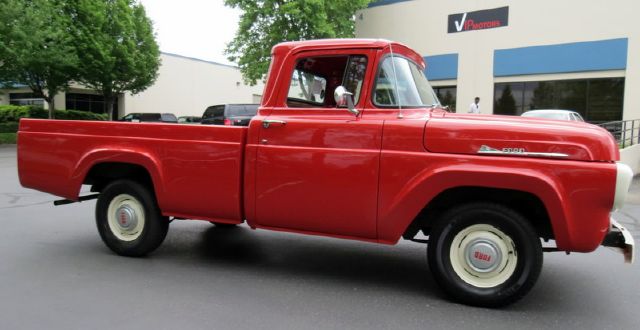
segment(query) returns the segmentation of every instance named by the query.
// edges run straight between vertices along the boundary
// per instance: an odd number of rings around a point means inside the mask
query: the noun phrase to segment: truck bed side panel
[[[27,187],[47,192],[70,199],[77,199],[81,185],[90,168],[98,163],[113,162],[131,163],[145,167],[151,175],[158,200],[163,214],[192,218],[213,220],[217,219],[242,220],[241,189],[243,151],[246,135],[246,127],[206,126],[142,123],[96,122],[33,120],[21,120],[18,140],[18,164],[21,183]]]

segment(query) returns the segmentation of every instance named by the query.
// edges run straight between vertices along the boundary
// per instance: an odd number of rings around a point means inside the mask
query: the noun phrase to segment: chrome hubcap
[[[108,207],[107,215],[109,228],[116,238],[123,241],[132,241],[138,238],[141,234],[145,224],[145,216],[144,207],[137,199],[130,195],[126,194],[122,194],[113,198]]]
[[[467,246],[465,254],[468,265],[474,270],[481,273],[485,273],[493,271],[501,262],[502,256],[499,247],[492,241],[484,239],[476,239]]]
[[[138,220],[135,212],[133,208],[128,205],[123,205],[116,210],[116,216],[118,225],[124,230],[127,230],[136,227]]]

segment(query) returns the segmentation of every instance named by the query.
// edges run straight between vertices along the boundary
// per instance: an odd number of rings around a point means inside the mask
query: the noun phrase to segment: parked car
[[[173,123],[177,123],[178,121],[177,117],[171,113],[130,113],[121,118],[120,121],[133,122],[156,122]]]
[[[256,115],[259,105],[257,104],[224,104],[222,105],[216,105],[208,107],[205,111],[202,117],[202,124],[215,125],[240,126],[247,126],[252,118]]]
[[[198,124],[202,121],[202,117],[196,116],[182,116],[178,118],[178,123],[191,124]]]
[[[533,110],[525,112],[520,116],[526,117],[530,117],[550,119],[570,121],[576,121],[583,122],[585,121],[582,116],[578,113],[574,111],[568,110],[546,109],[544,110]]]

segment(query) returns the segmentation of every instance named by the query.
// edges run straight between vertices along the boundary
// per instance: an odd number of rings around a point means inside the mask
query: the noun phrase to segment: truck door
[[[367,49],[357,50],[337,50],[328,55],[326,50],[322,52],[302,52],[285,63],[281,73],[289,81],[280,81],[282,88],[279,97],[282,101],[262,122],[256,164],[256,225],[262,227],[375,239],[379,165],[382,135],[382,120],[365,120],[336,105],[333,95],[335,88],[341,85],[353,94],[355,107],[361,111],[369,94],[369,83],[371,79],[375,53]]]

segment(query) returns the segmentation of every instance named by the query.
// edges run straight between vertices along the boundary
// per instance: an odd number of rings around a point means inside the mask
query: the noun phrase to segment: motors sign
[[[508,6],[505,7],[462,13],[448,15],[448,33],[454,33],[478,30],[496,28],[506,26],[508,26]]]

